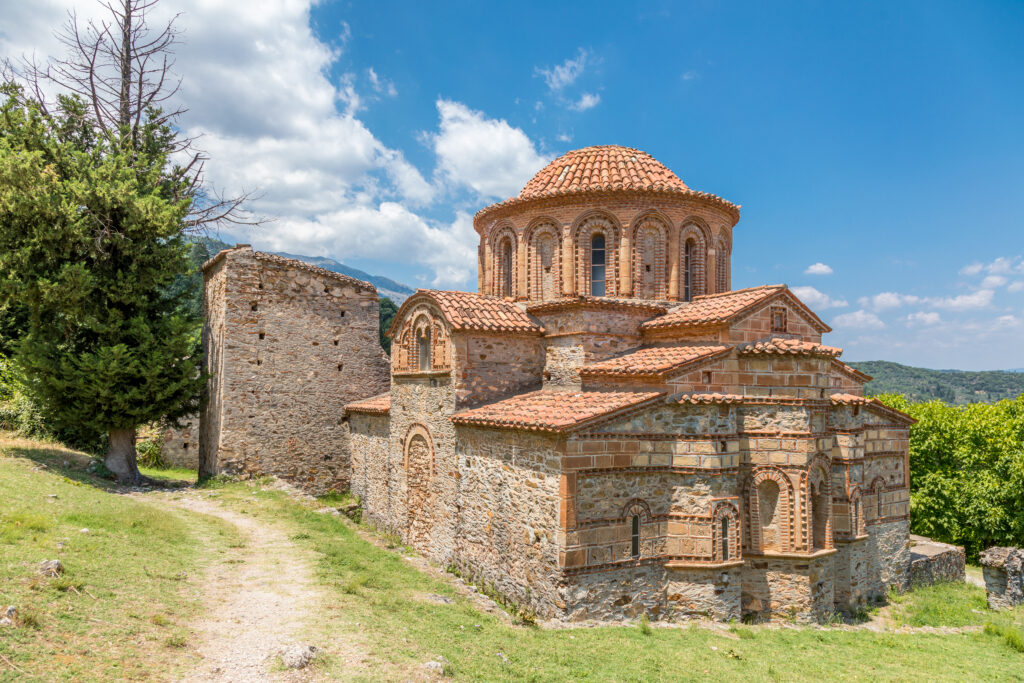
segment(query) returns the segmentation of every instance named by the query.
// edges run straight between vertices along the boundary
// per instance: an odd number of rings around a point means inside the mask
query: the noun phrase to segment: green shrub
[[[137,453],[137,462],[140,467],[145,467],[155,469],[167,469],[169,465],[164,460],[162,452],[163,440],[161,435],[154,438],[142,440],[138,442],[136,447]]]
[[[941,402],[911,403],[902,395],[889,394],[877,397],[885,403],[908,414],[919,421],[910,427],[911,532],[965,547],[968,561],[976,562],[980,551],[994,545],[1024,545],[1024,475],[1024,395],[990,404],[951,406]]]

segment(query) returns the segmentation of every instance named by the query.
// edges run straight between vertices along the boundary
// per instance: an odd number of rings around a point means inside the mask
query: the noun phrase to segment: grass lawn
[[[948,635],[837,628],[776,628],[735,625],[725,634],[701,627],[643,629],[637,626],[551,630],[509,623],[506,619],[479,611],[446,582],[417,571],[402,557],[401,550],[387,550],[370,543],[345,519],[315,512],[320,503],[303,504],[287,498],[282,492],[239,483],[222,484],[222,502],[289,524],[296,540],[318,553],[320,579],[333,589],[336,620],[329,628],[333,636],[359,640],[379,665],[364,679],[403,679],[439,654],[451,662],[446,673],[458,680],[603,680],[626,681],[679,680],[1024,680],[1024,653],[1016,650],[999,631]],[[991,623],[1015,633],[1024,632],[1024,608],[998,615],[986,609],[983,589],[964,585],[937,586],[900,596],[891,609],[895,626],[965,626]],[[439,605],[422,599],[432,593],[454,598],[452,605]]]
[[[445,657],[447,675],[456,680],[617,681],[700,680],[1024,680],[1024,608],[997,614],[986,609],[983,589],[964,585],[940,585],[895,597],[885,611],[892,628],[881,632],[843,627],[803,628],[733,625],[723,631],[700,627],[627,626],[555,630],[514,623],[503,615],[481,611],[448,581],[414,568],[401,547],[384,548],[367,539],[371,532],[339,517],[315,511],[324,505],[345,502],[347,498],[297,499],[264,482],[208,482],[216,502],[283,529],[317,560],[317,574],[329,595],[310,643],[350,643],[367,657],[362,667],[326,658],[317,669],[320,676],[351,680],[423,680],[425,662]],[[218,559],[229,561],[240,536],[217,520],[182,511],[167,512],[137,497],[120,496],[111,484],[87,474],[82,456],[58,447],[0,437],[0,608],[12,603],[19,608],[19,626],[0,630],[1,680],[168,678],[194,664],[187,626],[201,608],[197,579],[205,564]],[[67,572],[59,578],[40,578],[35,571],[40,561],[58,558]],[[946,634],[898,631],[929,626],[974,627],[970,633]],[[190,479],[191,471],[146,473],[172,479]],[[451,597],[451,605],[426,600],[429,594]]]
[[[105,680],[155,678],[159,672],[171,673],[189,663],[187,619],[201,608],[197,598],[200,571],[209,557],[225,552],[240,539],[234,529],[216,519],[193,514],[167,512],[134,498],[112,493],[113,486],[86,473],[87,456],[57,446],[0,436],[0,611],[13,604],[19,611],[15,627],[0,628],[0,680]],[[41,577],[37,572],[39,563],[58,558],[65,568],[59,577]]]

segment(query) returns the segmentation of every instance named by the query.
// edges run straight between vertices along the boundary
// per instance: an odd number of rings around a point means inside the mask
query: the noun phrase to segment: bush
[[[157,469],[167,469],[168,465],[163,457],[162,452],[163,438],[159,435],[154,438],[141,440],[137,444],[137,462],[139,466]]]
[[[904,396],[890,394],[877,397],[883,402],[914,417],[918,421],[910,430],[911,531],[934,539],[963,546],[969,561],[976,562],[980,551],[995,545],[1024,545],[1024,464],[1024,395],[990,404],[951,406],[939,401],[912,404]]]

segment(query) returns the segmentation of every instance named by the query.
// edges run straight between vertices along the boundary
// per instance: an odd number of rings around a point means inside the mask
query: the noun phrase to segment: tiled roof
[[[588,147],[568,152],[555,160],[539,172],[527,183],[519,194],[518,198],[533,198],[567,191],[582,192],[593,190],[612,190],[631,189],[660,190],[664,189],[685,190],[689,189],[678,176],[647,153],[632,148],[610,145]]]
[[[738,346],[740,353],[749,354],[814,355],[837,357],[842,353],[842,349],[817,343],[796,339],[772,338],[767,340],[752,342]]]
[[[391,402],[391,397],[390,393],[385,393],[376,396],[349,404],[345,406],[345,413],[354,412],[376,414],[389,414]]]
[[[434,302],[440,309],[453,330],[470,330],[543,333],[544,328],[530,318],[522,308],[514,303],[501,298],[468,292],[420,289],[404,303],[400,311],[414,304],[422,296]],[[394,333],[396,325],[402,316],[397,314],[389,334]]]
[[[664,315],[641,324],[644,329],[654,329],[693,325],[723,324],[730,321],[781,292],[786,292],[795,304],[825,333],[832,330],[798,299],[785,285],[778,285],[766,285],[716,294],[696,296],[692,301],[683,303],[670,310]]]
[[[570,307],[586,307],[590,308],[615,307],[622,307],[647,310],[653,314],[664,314],[673,303],[669,302],[662,303],[650,300],[609,297],[599,297],[581,296],[563,298],[544,301],[531,304],[527,307],[527,313],[534,314],[558,310]]]
[[[720,404],[741,403],[745,401],[745,396],[734,394],[708,393],[692,393],[679,396],[677,400],[680,403],[699,404]]]
[[[836,370],[849,375],[865,383],[873,380],[872,376],[868,375],[849,365],[837,359],[833,359],[832,365]]]
[[[665,315],[644,323],[643,327],[649,329],[686,325],[713,324],[727,322],[740,313],[785,289],[785,285],[765,285],[718,294],[697,296],[692,301],[684,303],[672,309]]]
[[[555,390],[542,390],[516,396],[494,403],[458,413],[453,416],[452,421],[457,424],[511,428],[554,433],[567,431],[587,424],[596,419],[664,396],[664,392],[608,392],[596,391],[574,392]]]
[[[595,374],[611,376],[664,375],[692,363],[727,353],[732,347],[724,345],[713,345],[701,346],[670,346],[642,348],[611,359],[585,365],[581,370],[581,374],[591,375]]]
[[[478,211],[475,218],[501,208],[539,199],[599,192],[613,192],[617,191],[669,193],[708,201],[733,214],[735,221],[739,220],[739,206],[713,194],[692,190],[673,172],[650,155],[637,149],[612,145],[599,145],[571,151],[557,158],[536,174],[516,196]]]
[[[876,398],[867,398],[851,394],[841,393],[831,394],[830,399],[833,405],[845,405],[864,406],[878,413],[881,413],[895,420],[910,425],[918,421],[909,415],[887,405]]]

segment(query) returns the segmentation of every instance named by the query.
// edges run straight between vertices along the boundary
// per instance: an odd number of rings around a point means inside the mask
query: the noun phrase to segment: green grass
[[[1024,656],[1009,645],[1003,635],[981,632],[948,635],[825,628],[783,629],[734,625],[727,635],[701,627],[662,628],[657,624],[558,630],[516,625],[511,619],[478,610],[446,581],[416,570],[403,557],[401,549],[384,549],[362,538],[367,529],[358,530],[343,518],[316,512],[321,502],[302,503],[288,499],[281,492],[264,490],[241,483],[220,483],[221,502],[288,526],[291,538],[318,554],[320,579],[334,594],[326,610],[335,617],[324,624],[322,637],[358,643],[372,659],[366,678],[400,680],[418,675],[422,664],[441,655],[451,662],[445,671],[455,680],[524,680],[547,681],[582,680],[854,680],[1024,680]],[[933,591],[916,591],[900,598],[901,623],[948,625],[997,623],[1008,629],[1024,621],[1024,609],[998,616],[984,608],[984,591],[975,587],[937,588]],[[453,597],[454,603],[440,606],[421,598],[430,593]],[[351,670],[326,667],[326,673],[350,677]],[[985,616],[970,612],[978,607]]]
[[[91,477],[85,470],[89,457],[57,446],[0,436],[0,609],[12,604],[18,608],[18,626],[0,631],[0,661],[0,680],[114,680],[153,677],[155,672],[172,673],[190,661],[180,646],[188,643],[185,625],[199,610],[199,580],[205,561],[237,538],[237,532],[219,520],[185,512],[168,512],[134,498],[112,494],[112,483]],[[55,578],[38,577],[36,569],[41,561],[59,558],[65,573]]]

